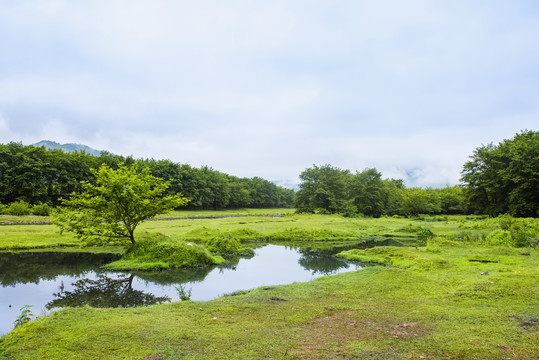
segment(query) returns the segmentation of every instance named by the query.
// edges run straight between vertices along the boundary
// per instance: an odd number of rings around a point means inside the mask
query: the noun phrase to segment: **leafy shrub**
[[[8,206],[0,203],[0,215],[5,214],[7,214],[7,210]]]
[[[434,234],[431,229],[424,227],[426,228],[422,228],[416,232],[419,237],[433,237],[434,235]]]
[[[358,211],[357,207],[353,204],[349,203],[346,203],[340,211],[340,214],[345,217],[359,217]]]
[[[37,204],[39,205],[34,205],[32,208],[32,213],[33,215],[42,216],[48,216],[50,215],[52,211],[51,207],[47,204]]]
[[[241,245],[239,240],[235,237],[229,234],[222,234],[224,235],[219,235],[207,240],[205,244],[208,250],[214,253],[221,254],[238,254],[241,250]]]
[[[14,202],[9,205],[7,209],[7,214],[12,215],[20,216],[25,215],[29,215],[32,213],[31,209],[31,205],[23,201],[17,201],[19,202]]]
[[[508,214],[506,214],[498,216],[497,220],[501,229],[504,230],[510,230],[515,220],[512,216]]]
[[[511,232],[507,230],[497,229],[499,230],[495,230],[488,235],[486,239],[486,243],[489,245],[500,246],[510,246],[513,244],[513,240],[511,234]]]

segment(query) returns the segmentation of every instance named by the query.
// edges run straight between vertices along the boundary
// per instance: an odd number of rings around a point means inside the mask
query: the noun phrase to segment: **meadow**
[[[251,246],[270,242],[317,249],[344,243],[354,244],[369,240],[395,239],[404,246],[387,246],[343,251],[339,256],[372,264],[361,270],[322,278],[306,283],[262,287],[204,302],[188,301],[126,309],[67,308],[20,326],[0,340],[0,358],[13,359],[248,359],[536,359],[539,354],[539,254],[536,248],[539,220],[454,216],[406,218],[348,218],[335,215],[299,215],[287,209],[270,211],[188,212],[167,213],[164,218],[194,218],[198,219],[146,221],[137,231],[163,234],[170,237],[201,243],[216,236],[230,235]],[[66,234],[60,236],[52,225],[10,225],[0,227],[0,249],[83,251],[90,250],[77,247],[77,240]],[[530,239],[528,246],[515,247],[511,239],[524,234]],[[211,218],[216,216],[237,216],[241,217]]]

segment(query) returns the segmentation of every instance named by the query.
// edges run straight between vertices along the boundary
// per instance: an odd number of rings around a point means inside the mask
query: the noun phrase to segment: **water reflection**
[[[298,261],[301,266],[305,269],[309,271],[314,275],[317,274],[323,275],[323,276],[332,274],[339,270],[343,269],[348,269],[350,265],[342,260],[335,257],[326,255],[319,252],[308,249],[302,249],[298,250],[301,256]]]
[[[35,315],[44,315],[52,309],[90,305],[94,307],[132,307],[180,300],[177,288],[179,284],[191,292],[191,300],[209,300],[239,290],[247,290],[263,286],[277,285],[309,281],[321,276],[359,269],[359,265],[348,263],[331,255],[308,249],[299,250],[295,248],[275,245],[266,245],[255,250],[255,255],[250,258],[228,258],[228,267],[193,268],[154,272],[134,272],[130,273],[102,271],[100,266],[117,259],[118,255],[102,254],[60,253],[0,253],[0,319],[0,335],[10,331],[21,307],[27,304],[33,305]]]
[[[159,297],[133,288],[134,274],[118,278],[112,278],[104,274],[98,274],[95,280],[87,278],[78,280],[72,284],[75,290],[67,291],[61,286],[60,292],[52,294],[57,298],[44,306],[48,309],[83,306],[87,305],[100,308],[109,307],[133,307],[149,305],[171,301],[170,297],[164,296]]]
[[[31,283],[37,284],[41,281],[46,280],[53,280],[62,275],[73,276],[78,276],[86,272],[94,270],[102,265],[106,264],[119,259],[121,255],[115,254],[70,253],[52,252],[24,252],[6,253],[0,252],[0,285],[5,287]]]

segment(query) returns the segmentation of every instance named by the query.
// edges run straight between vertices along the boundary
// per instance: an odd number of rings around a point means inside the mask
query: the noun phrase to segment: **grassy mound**
[[[356,249],[340,252],[337,256],[352,260],[367,262],[378,263],[421,271],[447,268],[451,263],[445,258],[432,254],[433,251],[411,248],[386,246],[382,246],[363,250]]]
[[[211,255],[205,247],[187,242],[160,234],[147,234],[142,235],[136,244],[132,245],[127,251],[121,260],[109,264],[105,266],[106,269],[115,270],[151,270],[171,268],[190,267],[205,266],[219,264],[224,260],[220,257]]]

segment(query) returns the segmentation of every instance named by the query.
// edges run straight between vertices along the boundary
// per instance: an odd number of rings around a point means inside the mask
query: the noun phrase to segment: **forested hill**
[[[17,201],[24,201],[32,204],[45,203],[58,206],[60,197],[66,198],[72,193],[81,191],[81,181],[95,182],[91,169],[98,169],[102,163],[115,168],[121,163],[128,165],[138,162],[141,166],[150,168],[153,175],[171,181],[168,191],[169,195],[179,193],[191,200],[187,208],[196,209],[215,209],[249,207],[284,207],[293,205],[294,197],[294,190],[277,186],[269,181],[258,177],[250,178],[240,178],[222,173],[205,166],[198,168],[185,164],[175,163],[169,160],[137,159],[101,152],[95,157],[86,151],[66,152],[60,149],[48,149],[44,146],[23,145],[19,143],[12,142],[8,144],[0,144],[0,203],[7,204]]]
[[[53,141],[43,140],[39,142],[31,145],[38,147],[44,146],[45,148],[50,150],[54,149],[58,149],[62,150],[66,152],[84,152],[91,155],[98,156],[105,151],[94,149],[86,145],[71,143],[61,144]]]

